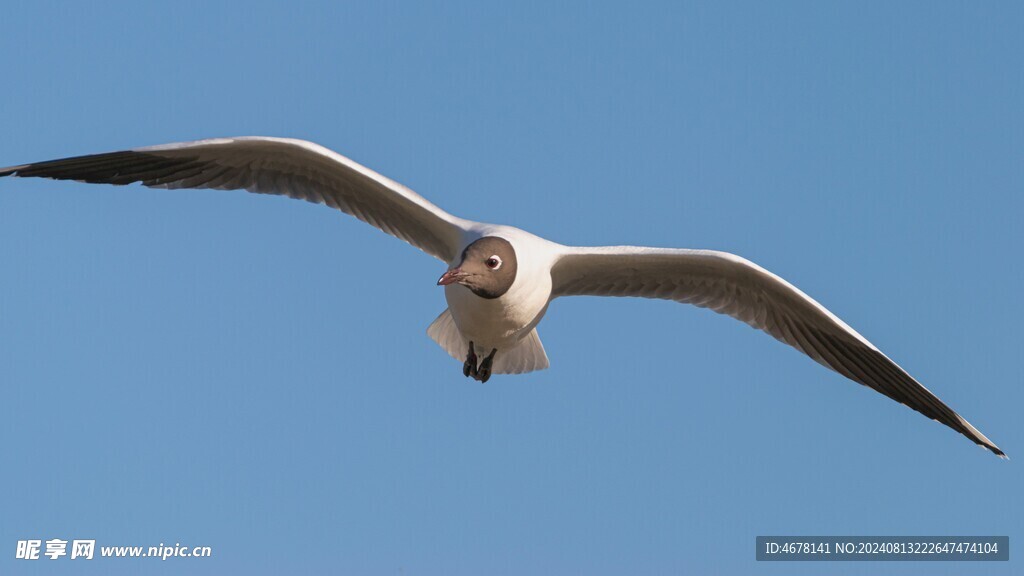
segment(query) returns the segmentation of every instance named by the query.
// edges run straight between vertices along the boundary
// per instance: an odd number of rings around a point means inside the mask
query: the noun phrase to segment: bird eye
[[[485,261],[486,266],[492,270],[496,270],[500,268],[502,261],[497,255],[493,255]]]

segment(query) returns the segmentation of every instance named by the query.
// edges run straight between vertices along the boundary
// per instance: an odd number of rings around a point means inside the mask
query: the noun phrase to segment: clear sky
[[[1011,574],[1015,564],[757,564],[755,535],[1005,535],[1022,543],[1022,246],[1024,203],[1024,11],[1010,2],[800,3],[465,3],[7,2],[0,42],[0,165],[215,136],[268,135],[312,139],[393,178],[461,217],[515,225],[563,243],[709,248],[736,252],[779,274],[833,310],[1014,457],[1005,463],[950,430],[830,371],[744,324],[708,311],[660,301],[584,298],[557,300],[538,329],[552,363],[548,371],[475,383],[424,332],[446,305],[436,280],[444,265],[348,216],[321,206],[240,192],[155,190],[15,179],[0,180],[0,455],[0,572],[7,574],[237,573],[442,574],[870,574]],[[212,559],[14,560],[18,539],[97,539],[97,545],[210,545]]]

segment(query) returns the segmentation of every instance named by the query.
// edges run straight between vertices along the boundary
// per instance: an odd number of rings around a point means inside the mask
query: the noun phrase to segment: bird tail
[[[520,374],[548,368],[549,362],[545,350],[535,327],[512,348],[507,350],[499,350],[494,361],[493,373],[500,374]]]
[[[512,348],[499,350],[494,359],[492,374],[519,374],[549,368],[549,363],[545,350],[535,328]],[[427,329],[427,334],[451,356],[456,360],[464,361],[467,353],[468,343],[456,326],[449,310],[445,309]],[[483,358],[491,351],[478,349],[477,354]]]

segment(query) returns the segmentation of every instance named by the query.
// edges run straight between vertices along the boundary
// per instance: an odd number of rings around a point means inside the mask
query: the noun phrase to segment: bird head
[[[517,260],[515,250],[508,241],[500,237],[488,236],[476,240],[464,249],[460,263],[443,274],[437,282],[439,286],[458,284],[465,286],[478,296],[489,299],[498,298],[507,292],[515,281],[517,270]]]

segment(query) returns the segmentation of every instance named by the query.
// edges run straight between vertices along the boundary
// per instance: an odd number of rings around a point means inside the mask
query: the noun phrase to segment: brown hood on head
[[[457,283],[464,285],[481,298],[491,299],[498,298],[507,292],[515,281],[517,270],[517,260],[515,251],[510,243],[505,239],[491,236],[478,239],[463,250],[461,263],[448,271],[438,280],[438,285]]]

